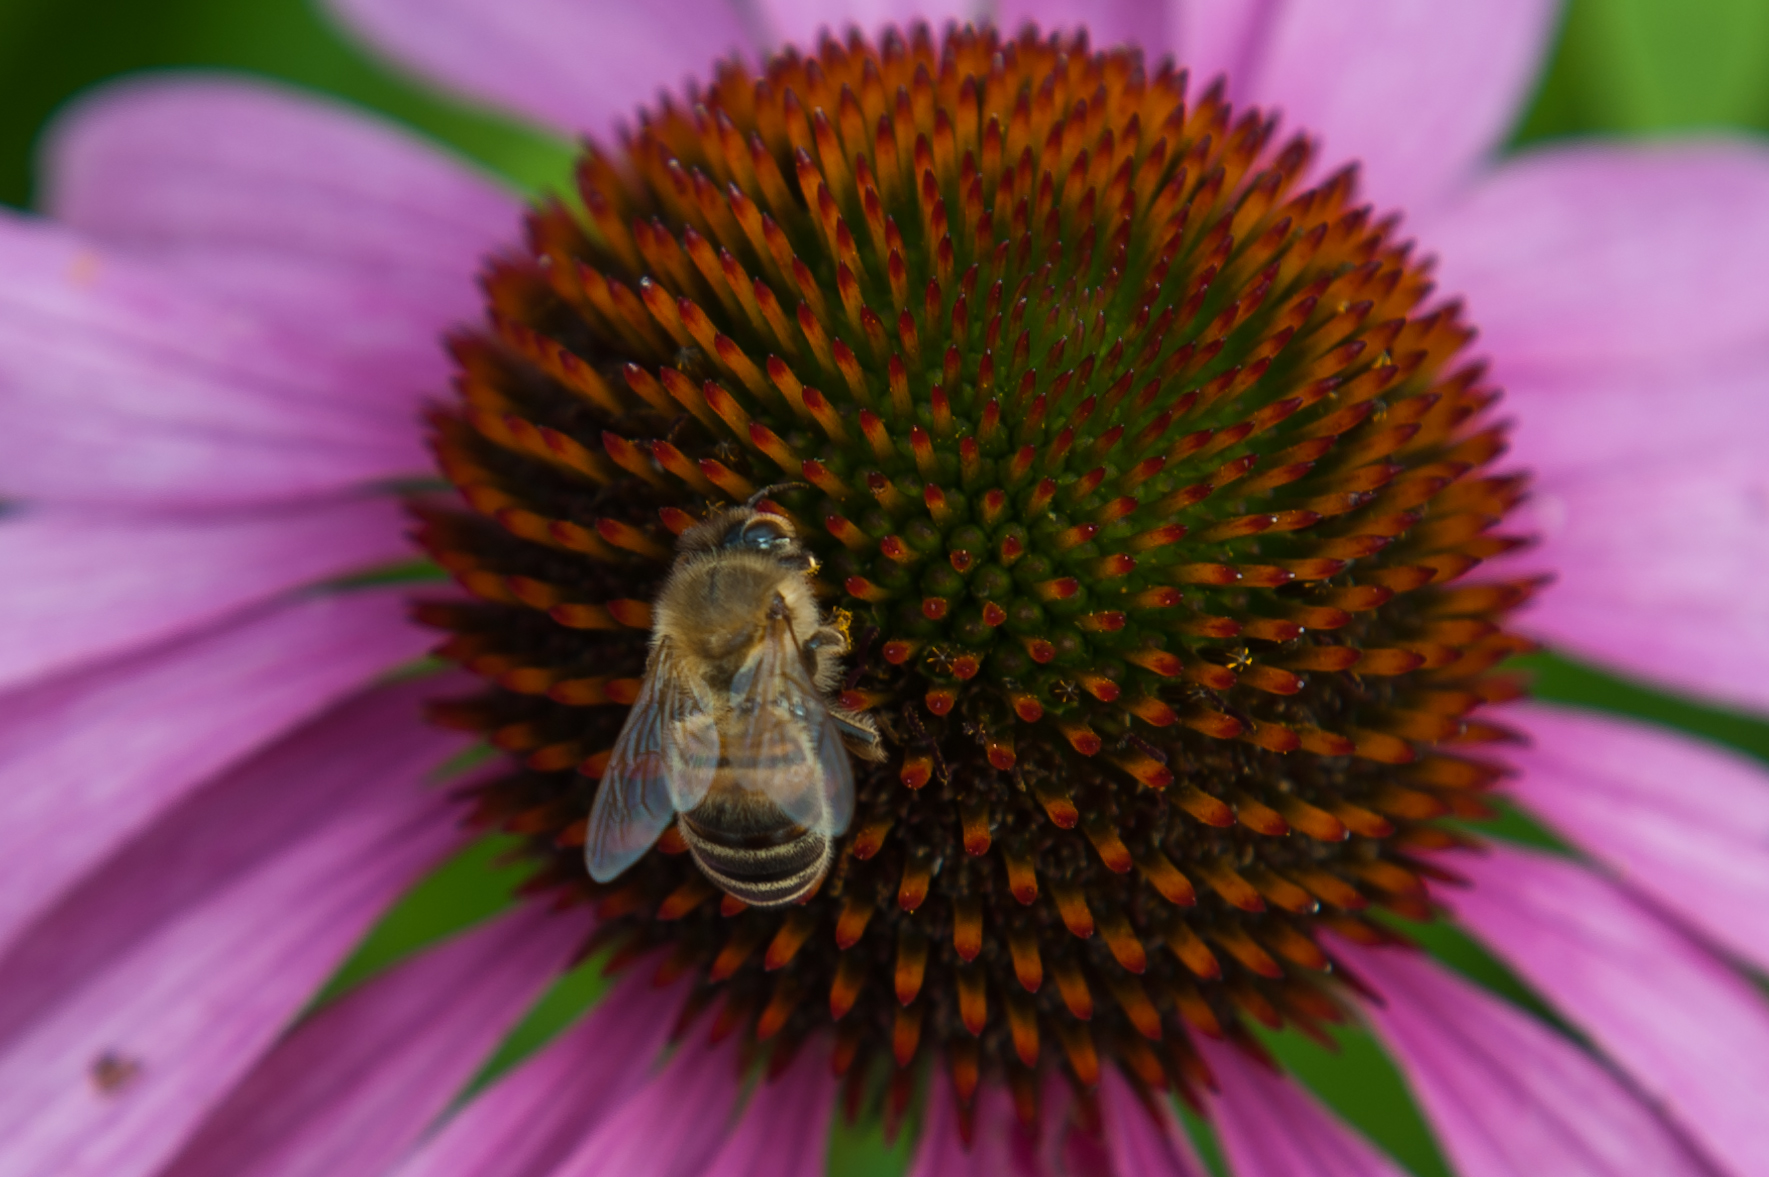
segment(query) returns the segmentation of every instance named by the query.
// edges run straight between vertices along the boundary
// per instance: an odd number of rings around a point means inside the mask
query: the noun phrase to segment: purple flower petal
[[[1533,738],[1532,746],[1508,754],[1524,773],[1507,788],[1531,812],[1613,870],[1634,890],[1645,895],[1721,946],[1760,968],[1769,969],[1769,771],[1758,761],[1675,732],[1570,709],[1537,705],[1508,712],[1508,721]]]
[[[530,118],[570,138],[586,132],[605,137],[617,121],[629,121],[636,107],[653,99],[659,87],[677,87],[691,76],[705,77],[715,59],[750,49],[751,40],[735,5],[724,0],[680,0],[662,5],[562,0],[327,0],[327,8],[378,51],[448,88]]]
[[[1164,54],[1172,53],[1175,42],[1173,15],[1168,6],[1140,0],[1005,0],[997,6],[995,21],[1006,35],[1013,35],[1025,21],[1034,21],[1046,35],[1053,30],[1086,27],[1092,48],[1103,49],[1125,44],[1134,44],[1144,50],[1145,64],[1152,69]]]
[[[1509,386],[1540,374],[1595,364],[1606,373],[1638,360],[1692,360],[1760,341],[1769,329],[1769,312],[1761,295],[1761,275],[1769,266],[1769,149],[1744,141],[1683,142],[1656,144],[1587,144],[1542,149],[1506,163],[1459,199],[1416,220],[1422,241],[1439,256],[1439,289],[1466,297],[1485,346],[1502,359],[1498,374]]]
[[[1769,1172],[1769,1134],[1764,1133],[1763,1092],[1769,1091],[1769,1005],[1749,984],[1613,884],[1568,861],[1500,843],[1482,856],[1457,856],[1453,867],[1474,884],[1449,899],[1459,920],[1542,994],[1568,1022],[1584,1032],[1708,1152],[1740,1174]]]
[[[414,683],[365,695],[300,732],[172,811],[48,913],[0,963],[0,1138],[6,1139],[8,1172],[23,1177],[142,1177],[156,1171],[251,1066],[392,898],[458,840],[452,805],[420,778],[461,741],[418,724],[412,711],[435,683]]]
[[[0,712],[0,952],[22,926],[79,876],[216,773],[318,713],[387,668],[422,653],[426,634],[403,621],[401,597],[386,591],[312,597],[211,633],[7,698]]]
[[[1769,440],[1769,414],[1760,392],[1769,378],[1769,349],[1760,345],[1702,358],[1635,360],[1616,370],[1574,365],[1566,371],[1526,373],[1506,383],[1507,402],[1523,410],[1512,435],[1512,459],[1535,472],[1537,483],[1553,489],[1588,476],[1600,476],[1637,463],[1692,458],[1726,447],[1759,445]]]
[[[549,1177],[583,1137],[644,1083],[653,1069],[685,994],[681,986],[658,991],[644,975],[622,981],[575,1027],[476,1096],[426,1140],[395,1171],[398,1177]]]
[[[264,313],[329,359],[347,364],[368,397],[399,398],[402,412],[413,414],[419,397],[440,388],[450,370],[437,338],[446,327],[480,317],[481,299],[472,279],[487,255],[519,234],[520,206],[515,197],[410,135],[345,106],[265,84],[217,78],[161,78],[108,85],[58,118],[47,139],[47,207],[54,217],[106,247],[156,264],[193,288]]]
[[[925,1098],[922,1127],[907,1177],[966,1177],[973,1172],[982,1173],[981,1165],[973,1169],[970,1163],[971,1156],[960,1135],[949,1082],[943,1072],[935,1071]],[[978,1119],[982,1119],[983,1109],[991,1110],[990,1127],[999,1114],[993,1111],[999,1093],[992,1090],[992,1085],[984,1088],[978,1097]],[[1010,1165],[1002,1168],[1002,1173],[1016,1176],[1027,1171]],[[1004,1113],[1011,1118],[1011,1107]]]
[[[1385,997],[1386,1005],[1366,1007],[1366,1016],[1402,1067],[1460,1177],[1510,1177],[1515,1174],[1553,1174],[1557,1177],[1628,1177],[1649,1172],[1657,1177],[1699,1176],[1711,1173],[1659,1117],[1583,1051],[1528,1015],[1417,954],[1392,950],[1367,950],[1339,941],[1334,952]]]
[[[1627,672],[1736,705],[1769,709],[1769,682],[1762,673],[1762,652],[1769,648],[1769,614],[1755,591],[1769,573],[1769,468],[1762,459],[1763,432],[1744,430],[1723,436],[1727,414],[1717,405],[1709,426],[1717,431],[1703,447],[1542,480],[1521,522],[1536,529],[1542,542],[1511,565],[1550,571],[1556,583],[1519,616],[1520,626],[1575,654]]]
[[[1533,495],[1512,525],[1520,532],[1540,535],[1540,544],[1493,566],[1511,573],[1548,573],[1557,583],[1532,601],[1520,625],[1573,654],[1674,687],[1747,707],[1769,707],[1769,690],[1757,652],[1769,646],[1769,616],[1749,589],[1769,573],[1769,481],[1760,452],[1769,439],[1769,413],[1761,392],[1769,378],[1769,352],[1759,345],[1707,358],[1636,360],[1620,371],[1584,367],[1528,374],[1515,383],[1523,412],[1515,438],[1517,459],[1537,472]]]
[[[1054,1075],[1046,1081],[1040,1112],[1040,1131],[1035,1135],[1021,1123],[1005,1085],[985,1082],[974,1096],[972,1137],[968,1144],[961,1133],[949,1080],[940,1072],[930,1085],[922,1131],[908,1177],[1060,1177],[1067,1174],[1091,1174],[1097,1177],[1201,1177],[1206,1173],[1162,1096],[1151,1106],[1145,1105],[1119,1073],[1108,1068],[1099,1087],[1100,1131],[1083,1130],[1076,1121],[1072,1090]]]
[[[1006,1088],[997,1083],[982,1083],[974,1098],[973,1137],[968,1145],[961,1134],[951,1084],[944,1071],[936,1071],[928,1087],[921,1133],[907,1177],[1053,1177],[1053,1158],[1043,1153],[1060,1153],[1055,1145],[1063,1130],[1063,1117],[1055,1106],[1042,1108],[1048,1139],[1043,1148],[1019,1121]],[[1055,1087],[1047,1084],[1047,1094],[1063,1095]]]
[[[1230,1167],[1236,1177],[1405,1177],[1402,1170],[1329,1112],[1299,1086],[1246,1057],[1231,1046],[1200,1038],[1195,1042],[1217,1080],[1218,1091],[1205,1094],[1209,1114]]]
[[[299,1026],[250,1073],[162,1174],[175,1177],[378,1177],[465,1086],[513,1023],[557,973],[588,930],[583,917],[565,918],[531,905],[423,953],[327,1007]]]
[[[869,37],[876,36],[885,24],[904,26],[919,19],[937,30],[950,20],[962,23],[985,19],[992,6],[985,0],[941,0],[931,3],[921,0],[757,0],[757,10],[765,27],[766,48],[772,50],[790,42],[803,50],[814,49],[823,30],[842,37],[850,27],[856,27]],[[1043,15],[1046,6],[1033,1],[1006,26],[1012,31],[1020,19],[1035,19],[1050,29],[1057,19]]]
[[[1489,0],[1476,4],[1423,4],[1408,0],[1373,0],[1355,5],[1317,0],[1266,6],[1249,5],[1245,18],[1260,37],[1248,44],[1248,30],[1216,29],[1203,47],[1218,56],[1237,34],[1242,39],[1233,60],[1216,62],[1194,76],[1204,83],[1215,67],[1239,67],[1243,77],[1235,83],[1240,99],[1282,109],[1288,129],[1303,129],[1322,140],[1321,163],[1330,169],[1354,159],[1362,163],[1365,192],[1382,208],[1416,209],[1430,205],[1461,184],[1502,142],[1522,107],[1555,30],[1558,6],[1553,0]]]
[[[47,145],[47,210],[54,218],[108,246],[163,252],[241,249],[286,258],[315,257],[364,272],[394,268],[437,280],[458,279],[511,231],[521,214],[520,200],[457,160],[350,106],[265,83],[219,77],[148,77],[105,86],[57,117]]]
[[[699,1172],[705,1177],[823,1177],[828,1149],[828,1134],[838,1086],[829,1074],[829,1051],[824,1045],[802,1047],[798,1056],[780,1078],[758,1085],[733,1130],[712,1160]]]
[[[1238,106],[1253,101],[1248,93],[1275,21],[1283,11],[1287,0],[1245,0],[1235,3],[1223,3],[1218,0],[1180,0],[1170,8],[1176,31],[1176,64],[1189,72],[1188,95],[1200,94],[1219,77],[1227,78],[1229,99]]]
[[[697,1038],[681,1043],[667,1065],[608,1115],[553,1173],[555,1177],[688,1177],[702,1172],[721,1145],[740,1089],[736,1038],[714,1048],[703,1045]]]
[[[1117,1068],[1104,1069],[1098,1094],[1104,1136],[1115,1177],[1203,1177],[1208,1171],[1197,1157],[1165,1096],[1157,1094],[1152,1107],[1144,1104]]]
[[[308,344],[238,306],[197,296],[151,267],[101,252],[60,228],[10,215],[0,219],[0,493],[67,501],[197,505],[291,499],[425,468],[418,430],[413,427],[409,389],[381,397]]]
[[[296,588],[410,557],[397,504],[389,500],[362,500],[216,517],[145,520],[70,510],[28,509],[0,520],[0,565],[15,572],[0,585],[0,614],[8,626],[6,642],[0,644],[0,686],[15,687],[187,633]]]

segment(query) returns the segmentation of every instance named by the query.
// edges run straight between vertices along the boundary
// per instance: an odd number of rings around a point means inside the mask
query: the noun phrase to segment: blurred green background
[[[384,67],[333,29],[308,0],[0,0],[0,201],[28,208],[33,194],[33,152],[46,121],[72,96],[111,77],[149,69],[191,67],[250,72],[338,96],[415,127],[532,191],[565,177],[569,147],[436,94]],[[1761,134],[1769,130],[1769,0],[1574,0],[1531,103],[1513,136],[1512,147],[1574,135],[1651,136],[1714,132]],[[1293,1034],[1268,1038],[1271,1048],[1327,1101],[1420,1177],[1448,1174],[1396,1071],[1366,1034],[1346,1032],[1335,1055]],[[320,999],[326,1000],[422,945],[500,910],[520,872],[499,862],[508,845],[488,838],[420,884],[370,936]],[[1545,654],[1529,659],[1540,695],[1677,725],[1769,761],[1769,724],[1659,695]],[[481,1083],[546,1040],[591,1002],[603,984],[593,961],[564,978],[519,1027],[480,1078]],[[1521,983],[1464,938],[1448,928],[1410,926],[1406,929],[1463,972],[1552,1019]],[[831,1170],[840,1174],[898,1174],[908,1159],[904,1141],[888,1150],[873,1131],[838,1129]],[[1552,844],[1552,839],[1515,814],[1499,827],[1509,836]],[[1215,1156],[1207,1127],[1188,1120],[1206,1153]]]

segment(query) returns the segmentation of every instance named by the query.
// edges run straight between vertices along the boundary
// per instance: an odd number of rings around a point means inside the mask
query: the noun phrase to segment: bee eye
[[[790,545],[792,539],[779,524],[764,518],[753,518],[732,529],[725,537],[724,546],[728,548],[746,548],[766,553],[779,551]]]

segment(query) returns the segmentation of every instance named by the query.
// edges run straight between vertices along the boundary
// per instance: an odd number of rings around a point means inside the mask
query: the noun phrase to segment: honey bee
[[[642,686],[612,750],[589,818],[585,856],[591,877],[605,883],[621,874],[650,848],[676,814],[682,836],[702,873],[725,892],[756,907],[774,907],[797,901],[818,886],[833,860],[833,840],[845,832],[854,811],[854,784],[849,752],[867,759],[883,759],[879,733],[869,717],[840,708],[831,698],[848,645],[844,615],[833,624],[820,613],[811,584],[818,565],[784,516],[757,508],[765,490],[742,506],[723,509],[680,536],[677,558],[654,605],[654,623]]]

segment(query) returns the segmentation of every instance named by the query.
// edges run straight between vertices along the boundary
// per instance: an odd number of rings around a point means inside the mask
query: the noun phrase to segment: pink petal
[[[48,145],[47,210],[58,220],[109,246],[172,251],[234,248],[286,258],[315,257],[366,273],[392,268],[438,280],[467,278],[484,254],[515,231],[522,208],[516,197],[397,127],[339,103],[257,81],[222,78],[149,76],[103,87],[58,117]]]
[[[145,520],[70,510],[26,509],[0,520],[0,565],[15,572],[0,584],[0,615],[7,624],[7,640],[0,644],[0,687],[15,687],[191,632],[296,588],[410,557],[397,503],[375,499],[216,516]]]
[[[1116,1071],[1103,1076],[1099,1096],[1102,1123],[1099,1130],[1081,1125],[1070,1089],[1059,1076],[1048,1077],[1040,1106],[1040,1129],[1036,1135],[1021,1123],[1006,1086],[985,1081],[974,1096],[971,1141],[967,1144],[961,1132],[950,1083],[943,1071],[935,1073],[926,1097],[924,1119],[909,1177],[1066,1177],[1085,1173],[1097,1177],[1202,1177],[1207,1171],[1198,1160],[1164,1100],[1150,1112]]]
[[[362,382],[362,395],[393,399],[406,416],[445,383],[450,365],[438,338],[447,327],[479,317],[482,299],[474,278],[486,255],[518,238],[521,208],[513,196],[405,132],[346,106],[260,83],[218,78],[149,78],[109,85],[60,116],[48,137],[48,211],[110,249],[156,263],[196,289],[253,307],[350,369]]]
[[[1157,1095],[1153,1109],[1145,1105],[1118,1070],[1109,1067],[1103,1070],[1098,1094],[1105,1142],[1110,1152],[1112,1172],[1116,1177],[1203,1177],[1208,1171],[1197,1157],[1164,1096]]]
[[[637,107],[651,102],[660,87],[678,87],[691,76],[708,77],[716,59],[749,49],[752,41],[735,5],[724,0],[676,0],[668,4],[584,3],[571,0],[326,0],[332,14],[375,49],[412,70],[469,97],[484,100],[548,126],[569,138],[585,133],[605,138],[616,121],[630,122]]]
[[[963,23],[985,19],[991,6],[984,0],[937,0],[931,3],[920,0],[757,0],[757,10],[766,31],[765,47],[773,51],[789,43],[807,51],[814,49],[823,31],[842,37],[850,27],[857,27],[868,37],[876,37],[886,24],[902,27],[918,20],[927,22],[937,37],[948,21]],[[1056,21],[1043,15],[1046,6],[1035,2],[1026,4],[1026,15],[1052,28]],[[1010,30],[1018,28],[1003,17],[1002,23]]]
[[[142,1177],[156,1171],[265,1050],[392,898],[458,840],[453,805],[420,778],[461,741],[420,725],[412,712],[434,683],[414,683],[368,694],[299,732],[167,815],[57,906],[0,963],[0,1135],[6,1141],[8,1172],[25,1177]],[[137,1071],[112,1090],[105,1090],[94,1072],[105,1058]]]
[[[259,1063],[163,1173],[167,1177],[378,1177],[465,1086],[511,1026],[559,971],[589,929],[581,916],[567,918],[530,904],[413,959],[327,1007],[302,1024]]]
[[[1508,712],[1509,721],[1532,738],[1532,745],[1507,754],[1524,771],[1507,789],[1529,810],[1582,849],[1613,869],[1632,889],[1647,896],[1716,943],[1761,968],[1769,969],[1769,774],[1760,761],[1664,729],[1565,708],[1535,705]]]
[[[386,398],[311,344],[235,303],[201,297],[151,266],[100,251],[59,227],[0,213],[0,488],[5,494],[83,502],[123,501],[135,506],[285,500],[428,468],[406,389]]]
[[[705,1177],[822,1177],[825,1171],[829,1131],[837,1087],[829,1072],[829,1051],[825,1045],[805,1046],[784,1074],[758,1086],[731,1133],[712,1160],[699,1172]]]
[[[982,1083],[974,1098],[973,1137],[968,1146],[961,1133],[951,1085],[943,1069],[935,1072],[925,1098],[922,1128],[908,1177],[1051,1177],[1054,1166],[1052,1153],[1059,1153],[1062,1118],[1054,1106],[1042,1109],[1052,1130],[1042,1143],[1031,1136],[1019,1121],[1006,1088],[997,1083]]]
[[[1458,187],[1501,144],[1521,110],[1555,30],[1558,6],[1553,0],[1491,0],[1468,4],[1423,4],[1408,0],[1369,0],[1363,3],[1297,2],[1273,8],[1262,42],[1239,53],[1251,76],[1235,84],[1245,100],[1283,109],[1286,127],[1319,137],[1322,167],[1330,171],[1351,160],[1361,161],[1364,190],[1381,209],[1413,209],[1430,205]]]
[[[667,1065],[608,1115],[553,1173],[553,1177],[685,1177],[702,1172],[721,1145],[740,1089],[735,1038],[711,1048],[692,1038],[679,1046]]]
[[[1208,1111],[1229,1166],[1236,1177],[1405,1177],[1404,1172],[1323,1107],[1301,1087],[1261,1066],[1230,1046],[1200,1038],[1194,1041],[1218,1081],[1218,1091],[1205,1094]]]
[[[404,622],[402,594],[380,591],[315,597],[248,618],[227,628],[8,697],[0,711],[0,950],[42,907],[172,805],[227,767],[323,710],[380,672],[422,652],[427,635]]]
[[[1701,1147],[1738,1173],[1769,1172],[1769,1135],[1764,1132],[1762,1092],[1769,1091],[1769,1006],[1749,984],[1617,887],[1572,862],[1497,843],[1484,856],[1457,856],[1453,866],[1474,884],[1450,900],[1459,920],[1538,991],[1568,1022],[1590,1036],[1669,1117],[1681,1124]]]
[[[1440,256],[1439,289],[1465,296],[1486,348],[1500,359],[1498,376],[1510,385],[1543,372],[1596,363],[1604,372],[1623,370],[1630,361],[1699,359],[1762,339],[1769,324],[1759,278],[1769,264],[1769,149],[1743,141],[1596,143],[1538,149],[1502,166],[1455,201],[1417,220],[1421,242]]]
[[[680,987],[659,991],[643,975],[618,984],[581,1023],[469,1101],[396,1170],[397,1177],[550,1177],[583,1137],[643,1083],[654,1067],[685,994]]]
[[[1525,628],[1582,658],[1732,704],[1760,708],[1769,703],[1757,652],[1769,647],[1769,618],[1743,586],[1753,584],[1769,569],[1769,485],[1758,454],[1769,437],[1769,416],[1761,391],[1769,377],[1769,351],[1758,345],[1722,356],[1631,361],[1624,369],[1528,373],[1513,385],[1513,397],[1523,410],[1515,436],[1514,457],[1535,471],[1534,492],[1511,529],[1541,536],[1539,546],[1503,560],[1506,573],[1548,573],[1557,582],[1520,617]]]
[[[1769,574],[1769,467],[1764,464],[1757,431],[1722,436],[1728,415],[1716,405],[1711,445],[1564,475],[1544,477],[1520,524],[1542,536],[1540,545],[1512,565],[1546,569],[1556,580],[1519,618],[1520,625],[1573,654],[1680,689],[1751,708],[1769,708],[1769,682],[1761,672],[1763,654],[1769,650],[1769,616],[1755,590]]]
[[[1515,1174],[1553,1174],[1557,1177],[1628,1177],[1649,1172],[1657,1177],[1710,1173],[1658,1116],[1583,1051],[1533,1018],[1415,952],[1361,949],[1340,941],[1334,951],[1387,999],[1384,1006],[1366,1006],[1366,1016],[1402,1067],[1460,1177],[1510,1177]]]
[[[1284,9],[1285,0],[1243,0],[1231,4],[1216,0],[1179,0],[1170,6],[1170,18],[1175,24],[1177,47],[1176,64],[1189,73],[1188,95],[1199,95],[1220,76],[1227,79],[1229,99],[1238,106],[1251,102],[1248,88],[1254,81],[1275,21]]]
[[[922,1127],[907,1177],[962,1177],[983,1171],[981,1166],[971,1167],[971,1155],[960,1134],[957,1115],[952,1105],[951,1087],[943,1071],[935,1070],[925,1099]],[[993,1110],[1000,1093],[988,1084],[979,1093],[978,1127],[994,1127],[1001,1114]],[[1011,1166],[1003,1169],[1005,1173],[1026,1173],[1026,1169],[1015,1170]],[[990,1118],[985,1123],[982,1110],[990,1109]]]
[[[1769,348],[1758,346],[1705,357],[1641,359],[1610,368],[1576,365],[1564,371],[1528,371],[1507,380],[1505,406],[1517,412],[1510,459],[1534,471],[1538,485],[1555,488],[1581,477],[1611,473],[1631,463],[1696,458],[1718,448],[1760,445],[1769,438],[1769,412],[1760,393],[1769,377]]]
[[[1004,35],[1013,35],[1027,21],[1035,22],[1046,35],[1055,30],[1085,27],[1092,47],[1097,50],[1130,44],[1143,49],[1146,67],[1153,69],[1162,56],[1173,53],[1175,34],[1171,7],[1142,0],[1003,0],[994,18]]]

